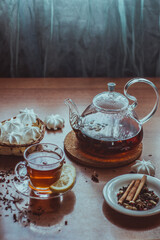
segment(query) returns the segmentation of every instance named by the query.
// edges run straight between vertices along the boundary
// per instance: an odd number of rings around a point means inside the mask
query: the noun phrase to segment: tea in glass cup
[[[44,191],[48,190],[50,186],[60,178],[62,168],[64,160],[64,151],[58,146],[54,144],[46,143],[39,143],[29,147],[25,150],[24,155],[25,162],[21,162],[16,165],[15,172],[17,176],[17,178],[21,181],[23,181],[29,178],[29,186],[34,190],[40,191]]]

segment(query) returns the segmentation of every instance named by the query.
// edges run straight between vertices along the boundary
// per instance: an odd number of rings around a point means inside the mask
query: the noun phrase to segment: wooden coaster
[[[64,142],[64,149],[66,153],[66,154],[70,159],[82,164],[89,166],[98,167],[103,168],[103,167],[107,168],[112,167],[117,167],[122,166],[128,164],[137,159],[138,159],[142,152],[142,143],[137,146],[137,147],[130,151],[130,154],[126,155],[121,153],[122,154],[114,154],[114,158],[113,159],[113,155],[109,155],[105,158],[101,158],[87,154],[88,153],[83,152],[79,145],[78,141],[74,132],[73,130],[66,135]]]

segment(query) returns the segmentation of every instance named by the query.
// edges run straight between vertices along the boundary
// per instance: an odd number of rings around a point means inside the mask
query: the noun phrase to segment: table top
[[[131,172],[132,163],[118,168],[103,169],[84,166],[73,161],[66,156],[66,162],[75,166],[77,173],[77,179],[74,188],[63,196],[63,199],[38,200],[34,200],[33,208],[29,212],[26,205],[25,209],[21,209],[21,203],[13,203],[9,208],[7,201],[0,201],[0,239],[4,240],[17,239],[15,240],[32,239],[38,240],[43,239],[62,239],[75,240],[83,239],[88,240],[105,239],[158,239],[160,236],[160,214],[153,216],[142,218],[127,216],[117,212],[112,209],[105,203],[102,192],[105,185],[108,181],[117,176]],[[0,78],[0,121],[4,120],[17,115],[20,109],[28,108],[34,110],[43,121],[47,115],[54,114],[60,114],[65,120],[65,125],[62,130],[54,131],[46,131],[44,138],[41,142],[48,142],[55,143],[63,148],[64,138],[71,130],[69,122],[68,108],[64,103],[64,99],[69,97],[75,101],[78,107],[80,113],[91,103],[94,96],[103,91],[107,90],[107,83],[112,81],[116,82],[116,91],[123,93],[124,85],[130,79],[126,78],[117,78],[113,79],[105,78],[58,78],[48,78],[44,79],[40,78],[30,78],[4,79]],[[160,139],[160,129],[159,125],[160,113],[158,109],[154,116],[148,122],[144,124],[143,151],[140,159],[151,160],[156,168],[156,177],[159,178],[160,174],[160,162],[159,164],[160,149],[159,145]],[[138,101],[137,112],[140,118],[148,114],[154,105],[155,97],[154,92],[150,86],[139,83],[131,86],[131,93],[137,97]],[[11,176],[15,165],[24,158],[6,157],[0,157],[0,171],[7,171],[9,176]],[[8,182],[0,183],[0,197],[11,195],[14,196],[15,190]],[[148,78],[153,81],[159,90],[160,88],[160,80],[157,78]],[[97,171],[99,182],[92,181],[92,175]],[[24,202],[29,200],[24,197]]]

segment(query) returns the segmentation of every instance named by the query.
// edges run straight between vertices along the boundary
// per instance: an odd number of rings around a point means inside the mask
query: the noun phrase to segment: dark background
[[[0,0],[0,77],[127,77],[131,76],[152,77],[160,76],[160,0],[26,0]]]

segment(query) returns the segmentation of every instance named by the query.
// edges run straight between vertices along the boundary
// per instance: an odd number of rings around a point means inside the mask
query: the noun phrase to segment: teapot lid
[[[115,89],[116,84],[111,82],[109,83],[108,84],[108,91],[100,93],[101,94],[96,95],[93,99],[93,103],[95,106],[96,107],[101,109],[101,110],[113,112],[117,112],[122,111],[128,108],[129,102],[127,98],[122,94],[114,91]]]

